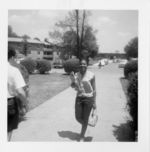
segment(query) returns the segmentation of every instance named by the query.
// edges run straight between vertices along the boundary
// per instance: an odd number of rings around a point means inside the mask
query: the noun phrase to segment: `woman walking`
[[[75,105],[75,116],[77,121],[82,125],[81,130],[80,137],[80,141],[84,141],[85,135],[87,129],[89,116],[92,109],[96,109],[96,92],[95,81],[95,77],[94,73],[91,72],[87,70],[87,64],[86,60],[82,59],[80,62],[80,68],[79,72],[74,75],[79,81],[78,85],[76,82],[72,82],[71,86],[76,90],[77,90],[77,93]],[[82,87],[83,85],[83,89]]]

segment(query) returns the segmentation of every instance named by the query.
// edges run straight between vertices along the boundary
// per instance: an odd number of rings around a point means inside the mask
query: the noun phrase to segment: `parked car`
[[[128,62],[125,58],[124,60],[120,60],[119,67],[120,68],[124,68],[125,64]]]
[[[54,62],[53,65],[54,68],[63,68],[63,64],[62,60],[58,60]]]

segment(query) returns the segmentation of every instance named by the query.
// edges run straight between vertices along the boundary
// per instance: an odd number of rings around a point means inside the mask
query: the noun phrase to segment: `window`
[[[47,55],[52,55],[52,52],[47,52]]]
[[[52,52],[48,51],[46,51],[45,50],[44,55],[52,55]]]

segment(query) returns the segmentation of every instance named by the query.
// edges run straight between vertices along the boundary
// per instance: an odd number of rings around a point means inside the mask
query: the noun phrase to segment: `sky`
[[[107,52],[112,53],[118,51],[123,54],[125,45],[133,38],[138,35],[138,11],[134,10],[90,10],[90,15],[88,19],[88,23],[93,27],[93,29],[97,30],[96,36],[98,45],[99,47],[99,52]],[[9,10],[8,19],[8,24],[12,26],[14,32],[18,34],[18,35],[22,35],[26,34],[30,36],[32,38],[37,37],[41,39],[43,41],[45,37],[49,37],[48,33],[50,32],[48,31],[53,31],[56,29],[55,24],[56,23],[61,20],[64,20],[66,16],[67,16],[69,11],[67,10]]]

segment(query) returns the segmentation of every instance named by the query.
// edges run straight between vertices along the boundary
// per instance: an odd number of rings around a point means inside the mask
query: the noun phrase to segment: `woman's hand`
[[[81,92],[82,97],[86,97],[88,95],[85,93]]]
[[[71,82],[71,87],[74,88],[76,87],[74,86],[76,86],[74,82],[72,84]]]

